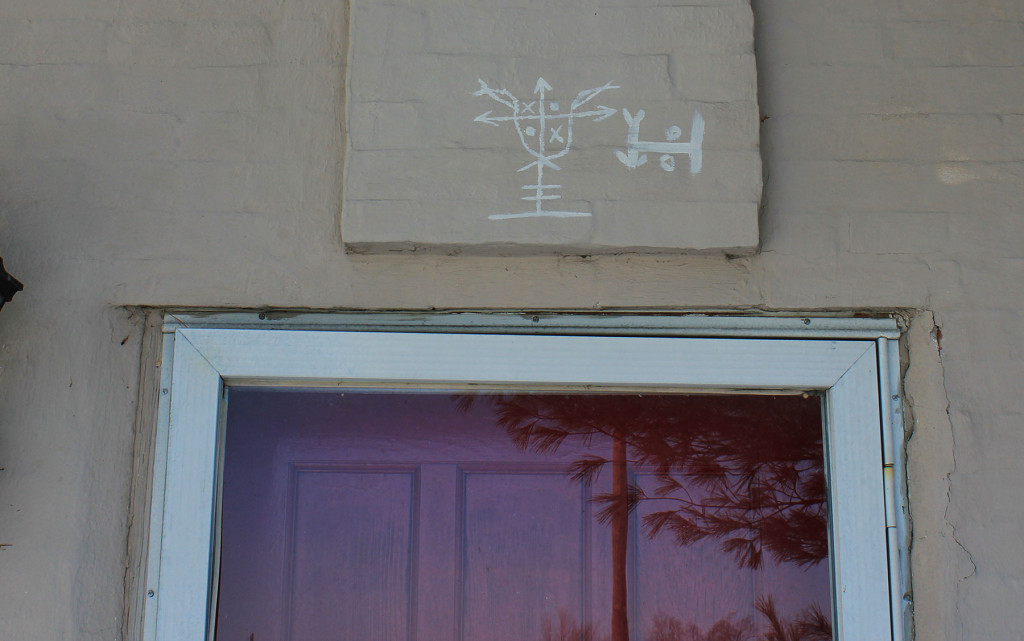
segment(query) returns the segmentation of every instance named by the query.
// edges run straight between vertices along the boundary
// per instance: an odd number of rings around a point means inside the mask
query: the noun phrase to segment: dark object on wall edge
[[[0,309],[2,309],[3,305],[11,300],[16,292],[23,290],[23,284],[8,273],[4,268],[2,256],[0,259]]]

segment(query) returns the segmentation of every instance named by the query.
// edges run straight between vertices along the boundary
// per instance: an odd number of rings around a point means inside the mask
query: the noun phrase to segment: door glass
[[[320,641],[818,641],[832,639],[826,495],[820,396],[718,395],[598,393],[462,393],[397,390],[282,390],[232,387],[227,415],[216,641]]]

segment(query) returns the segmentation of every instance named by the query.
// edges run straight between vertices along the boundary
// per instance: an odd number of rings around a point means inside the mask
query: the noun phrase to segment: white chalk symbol
[[[644,110],[638,110],[634,116],[624,108],[622,112],[628,126],[627,141],[627,152],[616,150],[617,157],[626,167],[632,170],[647,163],[647,152],[661,154],[659,159],[662,169],[668,172],[675,171],[675,155],[683,154],[689,156],[690,174],[695,175],[701,171],[702,163],[702,144],[704,132],[704,120],[699,110],[695,111],[692,121],[690,138],[689,142],[674,142],[682,136],[682,129],[674,125],[666,130],[666,142],[646,142],[639,139],[640,123],[645,115]]]
[[[556,170],[562,169],[552,161],[569,153],[573,140],[573,125],[575,119],[588,118],[598,122],[616,114],[618,110],[601,105],[585,111],[579,109],[606,90],[619,88],[608,82],[603,86],[581,91],[572,102],[568,111],[562,111],[557,101],[548,100],[545,93],[553,88],[542,78],[538,78],[534,90],[537,99],[522,102],[506,89],[495,89],[487,85],[482,79],[478,79],[480,87],[473,96],[487,96],[512,110],[510,115],[494,116],[488,111],[476,117],[475,121],[497,126],[503,122],[513,122],[523,147],[536,159],[517,170],[521,172],[536,167],[536,183],[521,187],[533,193],[521,199],[535,202],[535,207],[528,211],[517,213],[491,214],[488,219],[495,220],[540,217],[568,218],[592,216],[591,212],[544,210],[543,201],[561,199],[560,195],[548,193],[547,190],[561,189],[561,185],[543,183],[544,167]],[[550,143],[559,143],[551,149],[547,148]]]

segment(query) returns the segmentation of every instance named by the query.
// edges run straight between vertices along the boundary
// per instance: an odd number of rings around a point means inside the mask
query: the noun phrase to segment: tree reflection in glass
[[[823,641],[831,639],[827,514],[820,398],[800,396],[418,391],[414,390],[284,390],[231,388],[226,426],[216,639],[396,641]]]
[[[627,557],[630,518],[644,502],[652,505],[640,517],[647,537],[669,536],[680,547],[712,539],[741,568],[762,569],[766,553],[775,565],[816,566],[828,557],[827,490],[824,466],[820,400],[806,396],[561,395],[514,394],[459,395],[459,407],[466,411],[474,402],[486,402],[517,447],[540,454],[557,452],[562,446],[587,448],[596,440],[611,439],[611,456],[585,453],[570,465],[571,478],[590,487],[606,469],[612,476],[611,491],[594,494],[598,520],[611,528],[612,601],[610,616],[610,641],[630,641]],[[749,617],[737,618],[731,613],[715,622],[704,632],[694,623],[660,613],[655,615],[645,636],[647,641],[748,641],[818,641],[832,638],[831,623],[821,604],[828,604],[827,584],[820,587],[821,597],[786,621],[769,593],[756,597],[753,606],[763,621],[759,627]],[[714,581],[714,577],[706,576],[690,580]]]

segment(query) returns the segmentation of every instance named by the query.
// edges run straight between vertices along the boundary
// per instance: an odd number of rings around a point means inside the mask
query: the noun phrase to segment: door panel
[[[413,609],[411,604],[415,516],[413,471],[402,470],[316,467],[298,467],[294,473],[295,487],[291,509],[294,524],[290,554],[291,575],[286,596],[290,605],[290,639],[327,640],[336,638],[337,630],[346,630],[350,638],[386,641],[404,641],[408,640]]]
[[[534,636],[546,620],[557,619],[560,612],[570,615],[577,621],[586,620],[585,602],[589,571],[585,558],[590,530],[585,507],[586,498],[579,485],[569,482],[562,469],[546,471],[530,470],[491,472],[476,470],[464,476],[465,525],[463,582],[464,588],[464,641],[518,641]]]

